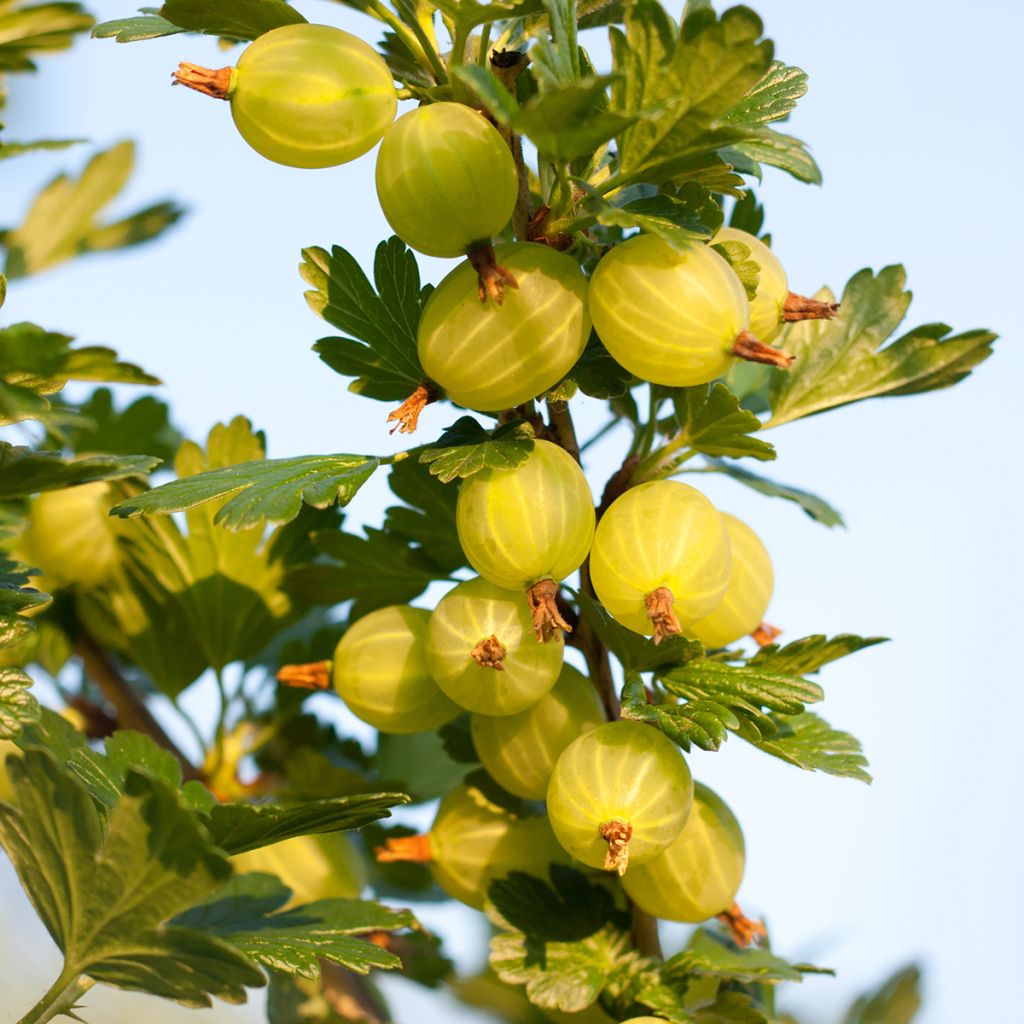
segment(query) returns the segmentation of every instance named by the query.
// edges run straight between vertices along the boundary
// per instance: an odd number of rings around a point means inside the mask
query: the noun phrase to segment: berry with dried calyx
[[[675,387],[705,384],[727,372],[738,357],[788,367],[793,357],[763,343],[750,332],[750,308],[744,289],[727,261],[707,245],[697,245],[682,253],[655,235],[640,234],[614,247],[599,263],[590,281],[589,307],[594,326],[606,348],[623,367],[645,381]]]
[[[411,247],[429,256],[459,257],[488,245],[510,220],[517,198],[518,186],[516,168],[508,146],[494,126],[479,111],[455,102],[438,102],[418,107],[400,117],[385,135],[376,162],[376,188],[382,211],[395,233]]]
[[[624,626],[659,641],[686,628],[710,613],[723,598],[731,576],[731,559],[728,533],[721,515],[703,494],[686,484],[663,480],[643,483],[626,491],[612,503],[598,524],[591,554],[590,571],[595,593],[610,615]]]
[[[732,515],[721,513],[729,536],[732,559],[732,574],[724,596],[711,613],[691,625],[686,631],[708,647],[724,647],[757,630],[762,621],[772,595],[774,580],[772,564],[766,548],[755,532],[746,524]]]
[[[532,706],[517,714],[502,716],[471,715],[471,729],[475,748],[488,774],[507,791],[523,799],[544,800],[551,774],[562,751],[577,737],[604,722],[604,717],[593,686],[581,673],[571,666],[565,664],[553,689]]]
[[[478,301],[477,271],[469,260],[452,271],[440,284],[426,304],[418,329],[418,354],[425,373],[457,404],[482,411],[498,411],[511,408],[544,393],[560,381],[580,357],[590,334],[590,320],[586,310],[587,283],[576,261],[563,253],[535,243],[511,243],[495,247],[496,259],[517,278],[518,288],[506,292],[502,305]]]
[[[630,870],[622,880],[623,887],[630,898],[641,910],[661,918],[688,923],[702,922],[728,910],[732,907],[743,877],[745,865],[745,844],[739,824],[729,808],[713,791],[698,783],[695,787],[693,805],[685,825],[673,843],[655,858]]]
[[[409,733],[434,729],[457,716],[461,709],[443,693],[431,676],[426,657],[426,635],[431,614],[428,610],[396,605],[376,610],[359,619],[341,638],[335,651],[333,663],[333,678],[335,689],[356,716],[384,732]]]
[[[183,84],[213,97],[229,100],[234,121],[244,140],[265,158],[290,167],[321,168],[346,163],[373,149],[395,117],[398,99],[390,70],[373,48],[359,38],[334,27],[295,23],[277,28],[258,37],[243,52],[236,66],[214,71],[183,62],[174,78],[176,84]]]
[[[516,817],[490,801],[475,787],[463,785],[449,792],[442,800],[429,834],[389,839],[386,846],[375,851],[380,862],[406,861],[429,864],[436,882],[449,896],[478,909],[483,908],[489,884],[513,871],[521,871],[546,879],[550,863],[565,863],[568,859],[553,835],[546,817]]]
[[[504,715],[518,713],[541,699],[554,685],[562,666],[564,647],[560,633],[543,645],[535,642],[530,611],[520,592],[505,590],[479,576],[459,584],[441,599],[430,618],[426,636],[426,657],[430,671],[437,684],[451,700],[468,710],[488,715]]]
[[[693,783],[689,769],[678,747],[653,726],[627,721],[615,721],[596,727],[573,741],[560,755],[550,779],[547,794],[547,812],[556,836],[568,852],[588,866],[625,873],[630,864],[643,864],[665,850],[681,833],[692,803]]]
[[[470,564],[482,577],[507,590],[531,590],[531,606],[537,609],[535,624],[540,639],[549,636],[555,628],[567,628],[554,602],[556,587],[537,585],[560,582],[580,567],[590,549],[595,529],[595,513],[589,485],[578,463],[563,449],[549,441],[537,440],[525,462],[509,470],[485,469],[462,481],[457,503],[456,518],[459,540]]]

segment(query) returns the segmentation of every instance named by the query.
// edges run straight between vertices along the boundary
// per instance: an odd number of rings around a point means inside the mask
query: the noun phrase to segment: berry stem
[[[745,360],[775,366],[786,370],[793,362],[795,358],[791,353],[769,346],[760,341],[748,331],[744,330],[737,335],[732,350],[733,354]]]
[[[505,667],[503,662],[507,652],[505,647],[501,643],[494,634],[481,640],[471,651],[471,656],[480,667],[490,668],[499,671],[504,671]]]
[[[785,300],[782,319],[787,322],[793,322],[816,319],[833,319],[839,311],[839,304],[834,302],[824,302],[789,291]]]
[[[216,99],[227,100],[230,95],[234,70],[231,66],[214,70],[183,61],[172,75],[173,85],[182,85]]]
[[[276,675],[277,680],[284,685],[296,688],[314,690],[327,690],[330,685],[331,661],[325,660],[316,662],[301,664],[292,664],[281,666]]]
[[[440,396],[439,391],[428,381],[423,381],[416,388],[403,402],[399,407],[391,411],[386,419],[388,423],[395,422],[395,426],[391,428],[390,433],[412,433],[417,429],[419,415],[427,405],[438,400]]]
[[[530,230],[533,218],[530,199],[529,175],[525,162],[521,137],[502,125],[497,125],[498,129],[509,146],[517,172],[517,198],[512,217],[513,233],[518,240],[523,241],[530,239]],[[493,72],[508,92],[514,93],[517,79],[530,63],[530,58],[526,53],[518,50],[496,49],[490,53],[490,65]]]
[[[467,254],[470,262],[478,273],[478,294],[481,302],[484,303],[491,298],[496,304],[502,305],[505,287],[518,288],[518,282],[512,273],[497,263],[493,246],[489,243]]]
[[[429,833],[408,836],[388,838],[384,846],[375,848],[374,852],[376,860],[380,863],[409,862],[427,864],[432,862],[433,856],[430,837]]]

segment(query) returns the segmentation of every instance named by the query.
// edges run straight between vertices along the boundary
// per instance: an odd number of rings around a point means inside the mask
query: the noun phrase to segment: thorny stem
[[[209,69],[202,66],[183,61],[172,75],[172,85],[182,85],[215,99],[228,100],[231,90],[233,68],[225,67],[218,69]]]
[[[412,433],[417,429],[419,415],[427,405],[438,400],[440,394],[434,386],[428,381],[422,381],[403,403],[389,413],[386,423],[395,422],[395,426],[391,428],[390,433]]]
[[[516,203],[512,216],[513,230],[516,238],[521,241],[529,240],[533,216],[530,201],[529,176],[525,161],[521,139],[519,135],[499,125],[498,128],[510,148],[516,168],[518,186]],[[490,55],[490,66],[507,91],[514,93],[516,80],[529,63],[528,55],[520,51],[494,49]]]
[[[43,996],[27,1014],[21,1018],[19,1024],[46,1024],[58,1016],[66,1014],[75,1008],[78,998],[95,985],[93,979],[81,977],[80,973],[65,967],[60,976]]]

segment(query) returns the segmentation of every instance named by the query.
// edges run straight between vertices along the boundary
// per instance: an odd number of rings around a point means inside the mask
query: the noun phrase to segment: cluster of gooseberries
[[[466,784],[444,797],[429,835],[390,840],[380,859],[429,861],[439,885],[456,899],[480,908],[490,882],[514,869],[543,874],[549,862],[562,860],[618,874],[633,904],[660,917],[696,922],[730,910],[744,869],[743,838],[735,818],[718,796],[694,782],[680,749],[649,723],[606,719],[592,683],[564,661],[566,622],[559,585],[584,565],[595,596],[616,622],[657,642],[680,632],[718,649],[758,629],[772,591],[772,565],[757,534],[688,485],[668,480],[639,481],[610,503],[598,523],[590,487],[576,458],[549,440],[537,439],[528,458],[514,469],[486,469],[461,482],[457,505],[457,535],[476,576],[458,583],[432,610],[396,605],[369,613],[349,628],[336,647],[332,668],[334,687],[354,714],[383,732],[408,733],[437,728],[468,711],[476,749],[490,778],[536,813],[513,813]],[[705,384],[728,372],[738,357],[787,368],[793,357],[769,345],[785,321],[834,315],[835,308],[790,294],[783,267],[762,240],[735,228],[723,228],[711,242],[681,251],[654,235],[637,234],[605,252],[588,280],[576,258],[546,240],[501,242],[520,196],[520,176],[508,140],[480,110],[450,100],[425,103],[399,117],[391,72],[370,46],[336,28],[294,24],[265,34],[246,49],[236,67],[212,71],[183,63],[175,81],[229,101],[235,122],[245,141],[270,160],[299,168],[344,164],[379,144],[376,189],[385,218],[402,241],[425,255],[465,258],[432,292],[418,326],[418,354],[426,377],[419,403],[399,411],[400,427],[412,430],[421,404],[437,395],[482,413],[512,410],[555,388],[581,356],[593,329],[614,359],[639,380],[672,388]],[[743,243],[761,271],[753,300],[716,244]]]

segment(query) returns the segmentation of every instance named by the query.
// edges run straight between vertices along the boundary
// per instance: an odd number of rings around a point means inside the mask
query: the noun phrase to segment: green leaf
[[[446,484],[457,478],[466,478],[484,469],[510,470],[525,462],[534,446],[533,429],[523,420],[509,421],[493,431],[486,431],[473,417],[465,416],[446,429],[438,440],[421,451],[419,462],[429,465],[430,472]]]
[[[908,1024],[916,1018],[922,1002],[920,992],[921,970],[913,964],[896,971],[878,990],[860,997],[850,1009],[844,1019],[844,1024]]]
[[[867,398],[920,393],[948,387],[963,379],[991,354],[995,333],[978,329],[950,337],[951,328],[941,323],[920,326],[886,344],[906,314],[912,295],[905,290],[906,274],[901,266],[889,266],[876,275],[865,269],[855,275],[845,287],[837,319],[790,324],[785,328],[779,344],[796,356],[795,369],[776,378],[771,389],[771,417],[767,425],[774,426]],[[818,296],[831,301],[831,294],[823,290]]]
[[[222,886],[232,871],[225,856],[210,846],[193,814],[181,806],[174,792],[162,782],[132,772],[126,781],[126,793],[105,818],[82,785],[63,772],[51,755],[37,749],[7,760],[7,769],[18,789],[18,808],[0,803],[0,838],[34,907],[65,957],[65,972],[72,977],[82,973],[101,983],[152,993],[196,1007],[209,1006],[211,994],[232,1002],[245,1001],[245,987],[266,984],[261,970],[228,944],[202,932],[168,926],[165,922]]]
[[[774,166],[785,171],[802,182],[821,185],[822,181],[821,171],[804,142],[791,136],[761,126],[761,129],[751,129],[752,137],[736,144],[734,148],[737,152],[755,161],[755,174],[760,178],[760,170],[756,166],[758,162]],[[722,153],[728,159],[728,154]]]
[[[576,0],[543,0],[548,17],[548,33],[539,35],[530,51],[534,75],[542,89],[551,89],[557,86],[571,84],[579,81],[581,75],[579,46],[577,40],[577,13]]]
[[[13,0],[5,0],[0,5],[0,71],[30,71],[35,69],[34,56],[66,49],[71,46],[75,35],[90,28],[94,20],[79,3],[63,2],[23,4]],[[0,106],[3,99],[3,90],[0,86]]]
[[[806,770],[824,772],[831,775],[856,779],[870,783],[873,777],[866,771],[867,759],[863,756],[861,744],[850,734],[833,728],[825,721],[813,713],[805,712],[796,716],[777,715],[771,716],[775,729],[774,734],[753,743],[760,749],[791,764]]]
[[[640,117],[619,135],[619,173],[625,181],[641,180],[656,183],[672,178],[691,158],[747,138],[750,128],[726,119],[727,113],[740,102],[771,65],[772,43],[760,40],[762,21],[746,7],[733,7],[717,19],[710,9],[699,10],[685,20],[680,32],[655,0],[638,0],[626,15],[624,32],[612,27],[613,68],[619,77],[613,85],[611,110],[627,117]]]
[[[153,395],[145,395],[120,410],[115,407],[112,392],[107,388],[97,388],[78,408],[84,419],[64,433],[67,444],[77,453],[101,451],[112,454],[142,453],[170,462],[182,441],[181,435],[169,421],[169,407]]]
[[[0,160],[8,159],[25,153],[37,151],[51,151],[63,149],[85,142],[85,139],[63,139],[59,140],[38,140],[25,143],[0,141]]]
[[[368,456],[338,454],[249,461],[187,476],[126,499],[111,509],[112,513],[126,519],[147,515],[164,515],[198,507],[212,501],[228,498],[213,517],[216,524],[232,531],[246,530],[264,522],[275,524],[287,523],[298,515],[303,503],[322,510],[334,504],[345,506],[380,465],[380,459]]]
[[[589,341],[580,358],[557,388],[569,385],[576,387],[588,396],[604,400],[618,398],[626,394],[636,379],[613,359],[596,334],[592,332]]]
[[[377,246],[374,264],[374,281],[372,285],[352,255],[337,245],[330,252],[318,247],[303,249],[300,275],[314,289],[305,293],[306,302],[315,313],[348,336],[321,339],[313,347],[324,362],[338,373],[355,378],[349,389],[370,398],[388,401],[404,399],[426,378],[417,354],[416,333],[423,307],[433,288],[421,286],[415,255],[395,236]]]
[[[99,480],[114,480],[146,475],[158,465],[160,460],[146,456],[93,456],[72,461],[65,460],[57,453],[34,450],[0,441],[0,498],[20,497]]]
[[[751,663],[734,665],[706,658],[696,658],[679,667],[670,669],[660,677],[667,689],[674,694],[690,701],[703,700],[720,701],[724,704],[746,711],[764,708],[791,715],[802,712],[805,704],[823,700],[823,691],[817,683]]]
[[[401,788],[416,803],[439,798],[467,777],[467,765],[453,760],[446,751],[444,742],[436,730],[407,734],[379,733],[372,763],[382,786]],[[489,800],[492,796],[484,793]]]
[[[685,472],[715,472],[722,473],[758,492],[767,496],[781,498],[795,503],[809,516],[816,521],[828,527],[845,526],[841,513],[821,497],[792,486],[778,483],[744,468],[728,463],[715,460],[708,460],[708,465],[700,470],[689,470]]]
[[[583,202],[583,209],[591,220],[605,227],[634,228],[660,237],[681,251],[708,241],[720,227],[723,219],[721,209],[708,190],[694,182],[688,182],[674,195],[664,192],[653,196],[639,198],[618,206],[593,193]]]
[[[33,681],[25,673],[16,668],[0,667],[0,740],[10,740],[20,735],[24,726],[38,721],[40,716],[40,708],[35,698],[29,691]]]
[[[773,985],[788,981],[801,982],[805,974],[835,974],[831,969],[824,969],[805,964],[791,964],[775,955],[768,949],[755,947],[739,949],[703,928],[696,931],[686,949],[667,960],[662,973],[668,981],[682,980],[688,977],[709,977],[747,984],[759,983]]]
[[[179,916],[175,924],[220,936],[251,959],[272,970],[314,979],[320,977],[320,960],[337,963],[360,974],[367,974],[371,968],[398,968],[402,963],[396,955],[355,936],[376,931],[390,931],[414,926],[415,920],[408,910],[393,910],[376,903],[351,899],[329,899],[282,910],[291,895],[290,890],[271,874],[251,873],[236,876],[212,898]]]
[[[773,61],[762,77],[749,91],[744,98],[727,113],[726,119],[747,125],[762,124],[786,118],[795,109],[797,102],[807,91],[807,74],[801,68],[788,66],[779,61]]]
[[[881,643],[888,642],[888,638],[880,637],[863,638],[850,634],[839,634],[831,638],[820,634],[799,639],[785,645],[770,644],[763,647],[749,660],[748,665],[763,667],[775,672],[802,675],[816,671],[826,664],[853,653]]]
[[[168,0],[160,9],[159,15],[182,29],[243,41],[251,40],[271,30],[287,25],[305,23],[306,19],[296,10],[283,0]]]
[[[211,809],[208,820],[208,829],[215,843],[229,855],[246,852],[302,835],[313,835],[355,829],[391,815],[389,808],[408,802],[408,797],[400,793],[358,794],[357,795],[310,801],[294,806],[267,804],[258,805],[239,803],[217,805]]]
[[[18,642],[34,628],[30,620],[19,618],[16,613],[48,603],[50,596],[30,586],[34,570],[6,557],[0,552],[0,623],[4,623],[0,634],[0,646],[6,646]]]
[[[758,201],[756,196],[752,190],[746,189],[739,194],[730,214],[729,225],[757,236],[761,233],[764,222],[764,208]],[[757,366],[748,362],[747,366]]]
[[[741,242],[731,241],[716,243],[713,247],[728,262],[743,286],[749,301],[756,297],[759,282],[760,265],[750,258],[750,247]]]
[[[179,219],[183,211],[171,203],[157,204],[114,223],[100,224],[99,219],[102,212],[125,188],[134,166],[134,145],[130,142],[123,142],[92,158],[78,180],[61,174],[38,194],[21,226],[4,233],[2,240],[7,249],[6,273],[11,278],[23,277],[51,267],[80,254],[134,245],[154,238]]]
[[[144,8],[138,16],[113,20],[96,25],[92,32],[94,38],[114,38],[117,43],[124,43],[144,40],[182,33],[186,30],[179,27],[160,15],[157,8]]]

